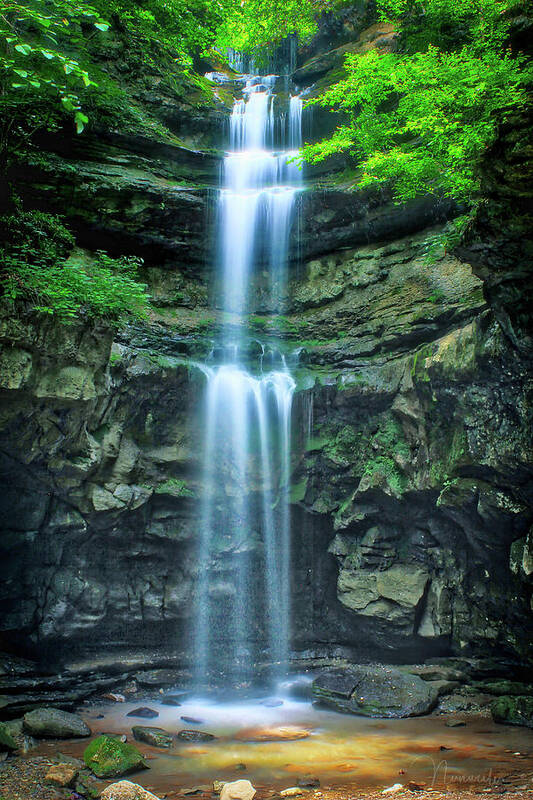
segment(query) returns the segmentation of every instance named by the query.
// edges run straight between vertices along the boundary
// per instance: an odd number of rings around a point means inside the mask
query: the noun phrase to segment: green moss
[[[399,470],[395,462],[390,458],[386,456],[377,456],[366,463],[363,476],[373,477],[378,475],[384,477],[391,490],[397,495],[401,494],[405,491],[407,484],[407,479]]]
[[[132,745],[106,735],[102,735],[91,742],[84,752],[83,756],[85,764],[98,778],[109,778],[118,777],[147,767],[142,754]]]
[[[491,704],[491,711],[493,718],[496,722],[533,728],[533,697],[529,696],[501,696]]]
[[[462,427],[446,432],[439,426],[435,432],[433,445],[431,449],[431,455],[430,478],[433,484],[447,486],[452,484],[458,466],[465,461],[469,451],[468,440],[466,430]]]
[[[303,501],[305,497],[308,479],[306,477],[296,484],[293,484],[290,489],[290,503],[298,503]]]
[[[7,727],[4,723],[0,723],[0,751],[9,751],[18,749],[17,743],[10,732]]]
[[[427,345],[415,353],[411,369],[411,375],[414,380],[423,381],[429,381],[429,376],[425,369],[425,359],[430,358],[433,354],[433,345]]]
[[[155,489],[155,494],[163,494],[170,495],[174,497],[194,497],[194,493],[188,488],[186,481],[175,478],[170,478]]]

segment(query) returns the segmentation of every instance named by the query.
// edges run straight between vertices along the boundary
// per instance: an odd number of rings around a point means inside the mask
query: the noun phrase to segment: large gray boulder
[[[430,712],[436,706],[438,693],[436,689],[417,676],[403,673],[398,669],[392,667],[376,665],[353,665],[353,666],[325,671],[317,677],[313,684],[313,695],[316,700],[336,710],[369,717],[388,718],[399,718],[422,715]]]
[[[24,715],[23,726],[24,731],[37,738],[56,738],[63,739],[87,737],[91,735],[91,730],[81,718],[77,715],[53,708],[40,708],[29,712]]]

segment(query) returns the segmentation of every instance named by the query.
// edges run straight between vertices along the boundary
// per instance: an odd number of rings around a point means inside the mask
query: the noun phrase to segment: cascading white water
[[[299,169],[291,159],[301,143],[301,99],[291,97],[283,137],[291,148],[276,152],[275,75],[248,79],[242,99],[235,102],[230,121],[230,150],[225,157],[219,201],[218,268],[221,278],[220,307],[233,316],[223,330],[219,350],[223,355],[221,364],[206,366],[205,435],[197,613],[195,619],[195,656],[199,683],[205,683],[211,672],[230,670],[237,681],[251,676],[258,651],[275,665],[287,665],[289,651],[290,617],[289,579],[290,545],[289,487],[291,455],[291,411],[295,383],[283,359],[279,370],[263,373],[261,360],[259,375],[249,373],[243,359],[250,281],[260,262],[268,267],[271,307],[282,310],[286,292],[289,243],[294,213],[294,201],[299,182]],[[263,553],[261,575],[252,559],[259,546]]]

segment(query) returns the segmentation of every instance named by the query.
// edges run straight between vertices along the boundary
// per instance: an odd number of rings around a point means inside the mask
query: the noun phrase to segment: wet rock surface
[[[49,738],[58,739],[62,738],[66,739],[87,737],[91,735],[91,731],[87,724],[78,716],[58,709],[50,708],[40,708],[24,714],[23,727],[24,731],[37,738]]]
[[[413,675],[408,675],[395,669],[378,665],[356,666],[323,672],[313,683],[313,695],[316,700],[336,710],[372,717],[397,718],[422,715],[430,712],[437,704],[437,691],[428,683]]]
[[[173,737],[165,730],[157,727],[141,726],[134,726],[132,729],[133,736],[137,741],[145,743],[155,747],[166,748],[173,746]]]

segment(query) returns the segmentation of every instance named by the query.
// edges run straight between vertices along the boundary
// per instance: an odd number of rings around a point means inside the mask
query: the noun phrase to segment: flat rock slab
[[[132,731],[134,738],[139,741],[155,747],[166,748],[172,747],[173,743],[173,738],[168,732],[161,728],[145,726],[133,726]]]
[[[246,741],[253,742],[284,741],[292,741],[304,739],[309,737],[311,733],[308,729],[300,728],[288,725],[288,726],[249,728],[238,732],[235,738]]]
[[[37,738],[58,738],[63,739],[87,737],[91,735],[91,730],[81,718],[74,714],[53,708],[40,708],[29,712],[24,715],[23,724],[24,731]]]
[[[394,668],[380,665],[352,665],[352,666],[325,671],[313,681],[313,698],[339,711],[375,718],[399,718],[422,715],[430,712],[437,704],[438,690],[419,677]]]

